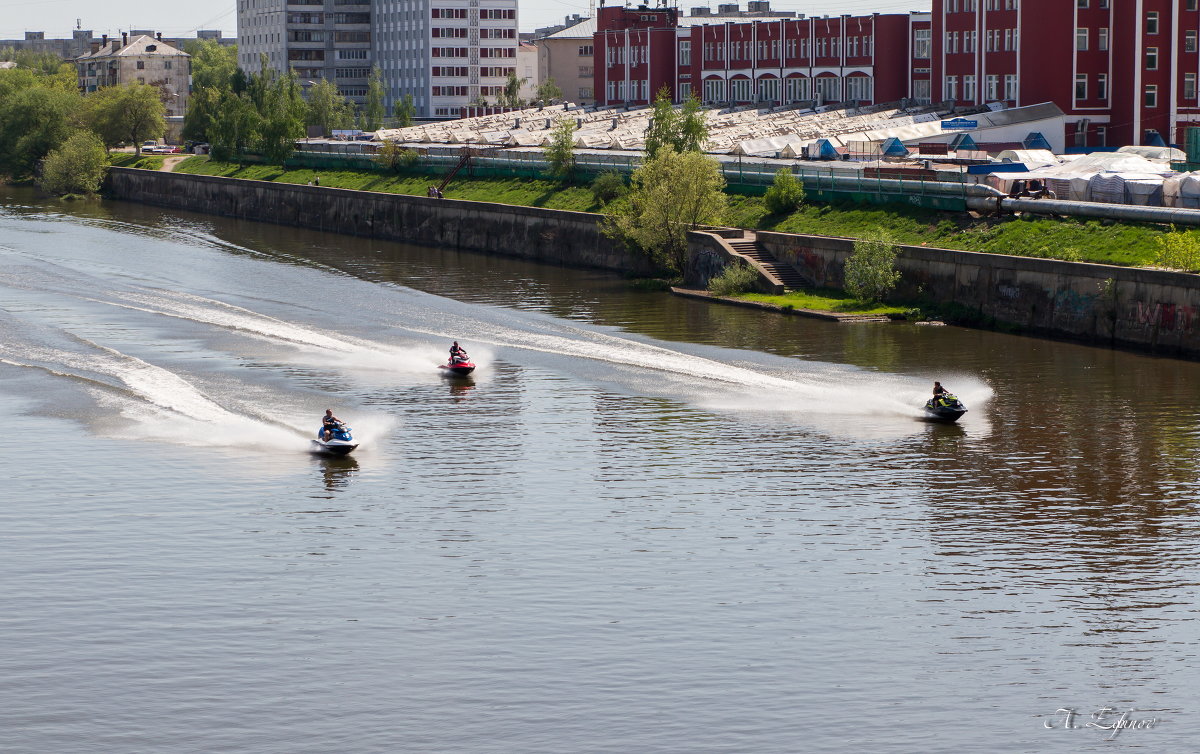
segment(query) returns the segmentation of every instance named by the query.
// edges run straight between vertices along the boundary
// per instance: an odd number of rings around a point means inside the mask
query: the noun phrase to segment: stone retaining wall
[[[895,293],[898,299],[929,299],[941,304],[954,303],[976,310],[982,317],[1018,326],[1030,332],[1079,339],[1095,344],[1128,346],[1173,355],[1200,356],[1200,276],[1174,272],[909,246],[901,246],[896,265],[903,275]],[[853,251],[852,239],[760,232],[757,239],[781,261],[788,262],[823,286],[842,287],[844,263]]]
[[[599,215],[501,204],[409,196],[334,188],[130,169],[112,168],[107,181],[107,194],[114,198],[191,211],[423,245],[445,247],[518,257],[550,264],[591,267],[644,276],[656,275],[656,270],[646,257],[629,251],[602,234]]]

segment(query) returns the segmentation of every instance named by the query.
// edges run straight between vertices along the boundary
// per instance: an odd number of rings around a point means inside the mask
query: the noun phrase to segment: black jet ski
[[[962,415],[966,413],[967,409],[957,397],[951,394],[946,393],[930,399],[924,406],[925,418],[932,421],[951,422],[956,422]]]
[[[324,439],[324,427],[318,430],[317,439],[312,441],[312,452],[333,455],[347,455],[359,446],[352,439],[350,427],[342,423],[331,425],[331,435],[329,440]]]

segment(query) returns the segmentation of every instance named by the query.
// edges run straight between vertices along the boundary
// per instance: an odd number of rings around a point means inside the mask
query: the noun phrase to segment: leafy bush
[[[792,213],[804,203],[805,193],[802,183],[798,181],[789,169],[783,167],[775,173],[773,185],[767,190],[764,199],[768,210],[774,214]]]
[[[876,233],[869,237],[855,242],[853,255],[845,262],[844,281],[846,291],[862,302],[880,301],[893,288],[900,278],[900,273],[894,269],[897,252],[894,239],[886,233]]]
[[[624,194],[626,190],[626,185],[624,177],[616,171],[604,171],[593,180],[591,188],[595,201],[598,205],[604,205]]]
[[[1164,234],[1156,239],[1159,247],[1155,262],[1160,266],[1172,269],[1192,272],[1200,271],[1200,241],[1193,232],[1174,231]]]
[[[721,273],[710,280],[708,290],[715,296],[729,296],[749,291],[753,289],[758,279],[758,274],[752,267],[741,264],[730,264]]]
[[[39,186],[47,192],[60,195],[69,194],[92,194],[98,191],[109,164],[108,156],[101,140],[88,130],[74,133],[61,147],[50,152],[43,162],[42,172],[37,181]]]

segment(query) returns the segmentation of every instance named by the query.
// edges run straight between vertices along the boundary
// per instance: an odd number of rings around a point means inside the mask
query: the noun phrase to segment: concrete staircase
[[[752,260],[756,265],[779,281],[789,291],[811,287],[811,283],[792,266],[778,261],[765,247],[758,242],[756,236],[753,232],[747,231],[741,239],[729,239],[727,242],[734,251]]]

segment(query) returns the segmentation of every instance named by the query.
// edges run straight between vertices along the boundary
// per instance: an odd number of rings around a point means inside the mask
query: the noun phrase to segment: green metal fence
[[[821,170],[791,166],[793,174],[803,182],[807,196],[820,201],[851,201],[869,203],[900,203],[937,209],[962,211],[966,208],[966,182],[935,181],[923,178],[905,179],[870,177],[845,171]],[[550,166],[541,153],[499,149],[492,154],[473,157],[462,173],[470,177],[505,177],[551,179]],[[361,145],[349,144],[340,151],[300,151],[287,161],[287,166],[323,170],[351,169],[390,172],[375,156],[352,151]],[[729,191],[760,196],[772,185],[778,165],[740,160],[720,162]],[[641,163],[640,155],[586,153],[576,156],[575,173],[579,180],[589,180],[606,171],[615,171],[624,174],[632,173]],[[402,165],[400,173],[444,176],[460,159],[457,149],[435,147],[422,154],[414,163]]]

